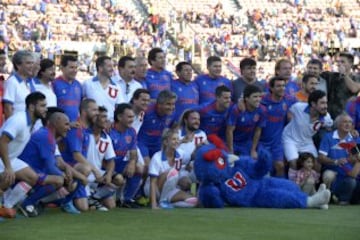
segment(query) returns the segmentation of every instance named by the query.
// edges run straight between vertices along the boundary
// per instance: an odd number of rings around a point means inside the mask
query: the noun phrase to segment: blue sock
[[[127,179],[126,184],[124,191],[124,200],[127,201],[134,198],[134,196],[138,189],[140,185],[141,179],[142,181],[142,177],[140,174],[136,174],[132,177]]]
[[[22,204],[22,206],[34,205],[42,198],[56,191],[56,188],[52,185],[36,185],[32,190],[29,195],[24,201]]]

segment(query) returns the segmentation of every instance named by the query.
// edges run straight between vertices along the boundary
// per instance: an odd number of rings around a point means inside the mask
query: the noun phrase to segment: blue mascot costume
[[[231,206],[269,208],[304,208],[311,207],[327,209],[330,196],[330,191],[322,184],[316,194],[310,197],[303,193],[297,185],[291,181],[284,179],[269,177],[264,177],[269,171],[272,165],[271,157],[269,153],[265,151],[259,151],[257,161],[247,156],[237,157],[226,152],[226,148],[222,141],[215,135],[209,135],[208,140],[212,143],[201,146],[196,150],[194,166],[195,175],[200,183],[199,194],[200,203],[207,208],[222,208],[226,204]]]

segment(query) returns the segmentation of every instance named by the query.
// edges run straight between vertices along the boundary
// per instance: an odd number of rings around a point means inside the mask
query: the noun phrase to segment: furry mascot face
[[[231,175],[231,169],[230,164],[228,160],[228,155],[225,150],[226,148],[222,141],[215,135],[209,135],[208,140],[212,143],[200,146],[196,151],[194,166],[195,175],[200,182],[207,183],[213,183],[217,184],[222,182],[226,179]]]

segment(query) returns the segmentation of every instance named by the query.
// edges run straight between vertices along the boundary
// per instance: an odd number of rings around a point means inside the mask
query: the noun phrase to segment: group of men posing
[[[226,142],[229,152],[239,155],[251,155],[256,162],[258,149],[263,148],[272,153],[273,169],[270,174],[277,177],[287,178],[286,161],[293,173],[297,171],[296,163],[300,153],[307,152],[318,158],[316,171],[324,171],[323,180],[344,205],[359,195],[360,157],[349,158],[349,152],[339,144],[356,142],[360,128],[360,99],[354,98],[360,89],[360,83],[352,72],[353,56],[342,52],[338,58],[338,73],[323,72],[320,60],[310,60],[301,82],[292,78],[292,63],[287,59],[281,59],[276,63],[274,76],[267,83],[258,81],[256,77],[256,61],[245,57],[240,63],[241,78],[233,81],[221,76],[222,63],[220,57],[212,56],[207,59],[208,73],[199,75],[193,80],[191,63],[181,62],[176,66],[177,80],[165,69],[166,55],[160,48],[153,48],[148,54],[148,59],[123,56],[118,62],[118,71],[115,75],[112,59],[104,55],[96,60],[97,75],[81,84],[76,78],[78,63],[74,56],[63,56],[60,63],[61,75],[55,79],[55,63],[48,59],[42,59],[28,51],[18,51],[12,58],[14,71],[4,83],[3,101],[5,122],[1,128],[0,147],[0,193],[3,205],[0,209],[0,216],[14,217],[16,213],[15,206],[26,216],[37,216],[43,206],[53,202],[67,212],[76,214],[91,208],[106,211],[117,206],[138,208],[140,204],[134,200],[140,196],[150,197],[151,208],[192,207],[197,206],[197,200],[190,192],[191,184],[197,182],[192,170],[192,157],[197,145],[205,143],[207,134],[217,134]],[[331,132],[319,137],[320,148],[314,144],[313,136],[325,128]],[[333,129],[333,118],[338,129]]]

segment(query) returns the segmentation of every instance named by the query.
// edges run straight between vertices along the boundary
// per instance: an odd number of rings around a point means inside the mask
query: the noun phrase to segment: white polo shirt
[[[33,82],[35,90],[40,92],[44,94],[46,97],[47,107],[56,107],[57,105],[57,98],[53,90],[51,83],[50,82],[49,86],[42,84],[38,78],[33,78]]]
[[[14,111],[13,113],[25,111],[26,109],[26,105],[25,100],[28,94],[29,94],[33,91],[35,91],[35,89],[31,81],[25,81],[16,73],[15,73],[9,77],[4,83],[4,91],[3,102],[5,103],[9,103],[13,105]]]
[[[137,89],[143,88],[141,84],[135,80],[133,79],[129,82],[127,83],[122,79],[120,75],[117,75],[113,77],[114,82],[120,87],[122,91],[122,95],[124,96],[125,100],[125,102],[129,103],[134,93]]]
[[[182,161],[184,157],[184,153],[180,150],[176,150],[175,153],[175,159],[174,166],[170,166],[167,159],[165,154],[163,151],[159,151],[154,154],[150,162],[149,167],[149,176],[154,177],[158,177],[163,173],[171,169],[172,168],[174,168],[179,171],[180,170],[182,165]]]
[[[84,97],[94,99],[99,106],[104,106],[107,110],[107,114],[108,118],[112,123],[114,120],[114,113],[116,105],[125,102],[123,93],[119,86],[115,82],[110,79],[110,84],[104,89],[99,81],[98,76],[88,80],[84,82],[83,87],[83,91]]]

